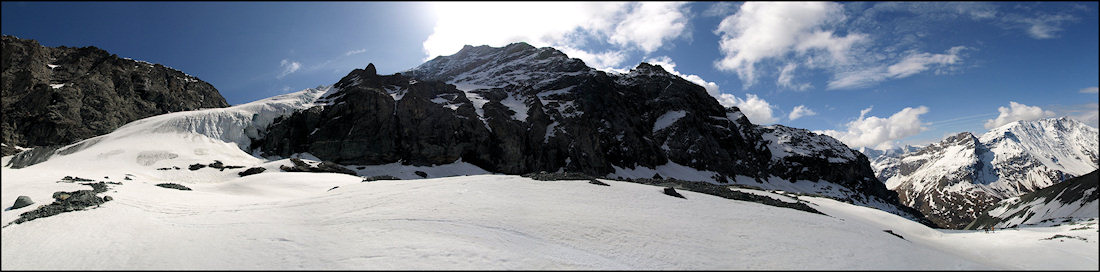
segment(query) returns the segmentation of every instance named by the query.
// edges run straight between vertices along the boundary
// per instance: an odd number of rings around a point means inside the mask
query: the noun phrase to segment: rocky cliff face
[[[399,162],[420,166],[450,164],[461,160],[493,172],[512,174],[565,171],[617,178],[648,178],[661,174],[717,184],[740,182],[799,191],[827,190],[857,203],[878,203],[915,218],[920,215],[897,205],[897,194],[887,190],[874,176],[866,157],[829,137],[782,126],[760,127],[750,123],[737,108],[724,108],[701,87],[669,73],[661,67],[643,63],[625,74],[612,74],[592,69],[552,48],[536,48],[521,42],[500,48],[467,46],[453,56],[441,56],[407,72],[379,76],[372,65],[353,71],[333,86],[337,90],[321,100],[323,104],[276,121],[261,138],[253,140],[253,147],[264,154],[282,156],[306,152],[325,160],[352,165],[369,165]]]
[[[954,228],[963,228],[983,212],[991,208],[999,201],[1038,190],[1068,179],[1097,170],[1097,129],[1065,117],[1030,121],[1020,121],[993,129],[979,137],[967,132],[961,133],[914,152],[904,154],[898,160],[880,166],[880,175],[887,174],[886,187],[898,192],[903,203],[920,210],[939,225]]]
[[[228,106],[225,100],[213,86],[194,77],[162,65],[126,59],[94,47],[73,48],[64,46],[55,48],[45,47],[32,40],[2,36],[2,100],[2,141],[5,147],[2,155],[9,155],[15,152],[14,146],[30,147],[37,146],[65,145],[84,139],[107,133],[130,121],[170,112]]]

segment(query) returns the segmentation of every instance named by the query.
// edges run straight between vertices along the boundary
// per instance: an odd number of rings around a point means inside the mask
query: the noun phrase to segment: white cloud
[[[799,66],[795,63],[791,62],[786,65],[781,69],[780,74],[777,80],[777,86],[795,90],[803,91],[810,88],[812,86],[808,83],[793,83],[794,71]]]
[[[633,11],[626,14],[625,18],[616,25],[614,33],[609,38],[609,42],[622,46],[635,45],[647,54],[656,50],[666,42],[682,35],[688,19],[683,10],[685,3],[650,2],[634,3]]]
[[[1100,93],[1100,88],[1096,87],[1098,86],[1092,86],[1094,87],[1089,87],[1079,90],[1079,93],[1094,93],[1092,94]]]
[[[685,3],[658,3],[654,2],[636,3],[608,2],[587,3],[577,2],[486,2],[464,3],[441,2],[434,3],[437,19],[433,32],[422,44],[428,60],[436,56],[453,54],[466,45],[486,45],[498,47],[521,41],[537,47],[550,46],[561,50],[569,56],[581,59],[594,68],[608,70],[622,63],[625,58],[624,51],[637,50],[649,53],[661,48],[673,40],[689,35],[687,27],[689,16]],[[602,41],[613,47],[603,53],[593,53],[584,49],[586,41]]]
[[[967,48],[962,46],[957,46],[950,49],[944,54],[917,53],[909,55],[898,63],[887,67],[888,76],[894,78],[903,78],[928,70],[930,65],[949,65],[957,63],[960,58],[958,53]]]
[[[835,74],[833,79],[828,82],[827,89],[849,89],[869,86],[888,79],[895,79],[908,77],[934,68],[937,75],[950,72],[954,65],[961,63],[961,52],[969,48],[962,46],[956,46],[949,49],[943,54],[920,53],[912,52],[893,65],[880,65],[858,70],[842,72]]]
[[[645,62],[655,65],[659,65],[670,73],[681,77],[691,82],[704,87],[711,96],[718,98],[720,93],[719,87],[716,83],[707,81],[696,75],[689,75],[681,73],[675,69],[676,65],[668,56],[661,56],[659,57],[647,59]]]
[[[1028,35],[1036,39],[1048,39],[1056,37],[1057,32],[1062,31],[1061,26],[1062,22],[1074,20],[1075,18],[1069,15],[1061,14],[1055,15],[1045,15],[1025,17],[1019,19],[1019,22],[1025,24]]]
[[[578,58],[585,62],[586,65],[601,70],[619,70],[617,69],[625,61],[626,57],[624,53],[620,51],[606,51],[602,53],[593,53],[567,46],[560,46],[556,48],[572,58]]]
[[[283,59],[280,64],[282,71],[276,78],[280,79],[288,75],[297,71],[301,68],[301,63],[288,60],[289,59]]]
[[[823,134],[836,138],[852,148],[867,147],[872,147],[876,149],[886,149],[892,147],[898,140],[918,134],[927,129],[920,119],[920,115],[927,113],[929,109],[923,105],[916,108],[907,107],[887,118],[874,117],[865,117],[871,111],[872,107],[862,110],[859,118],[846,124],[847,131],[837,131],[833,130],[815,131],[816,133]]]
[[[367,51],[364,47],[364,49],[352,50],[345,53],[345,56],[349,56],[357,54],[365,53]]]
[[[726,107],[735,106],[739,108],[740,110],[752,123],[760,125],[769,124],[777,122],[778,118],[774,117],[772,113],[772,106],[766,101],[753,94],[749,93],[746,94],[746,99],[741,99],[731,94],[723,93],[716,97],[721,104]]]
[[[1012,101],[1010,101],[1010,105],[1008,108],[1004,107],[999,107],[998,110],[1000,113],[996,119],[987,120],[983,126],[987,129],[992,129],[1010,123],[1021,120],[1026,121],[1031,121],[1047,117],[1051,117],[1055,115],[1053,111],[1044,110],[1037,106],[1029,106]]]
[[[795,107],[794,107],[790,113],[789,112],[788,118],[792,121],[800,118],[806,116],[812,116],[817,114],[817,113],[803,105],[799,105]]]
[[[866,40],[866,36],[858,33],[850,33],[843,37],[836,36],[834,32],[822,28],[845,19],[841,4],[824,2],[795,3],[761,2],[748,2],[741,5],[740,9],[734,14],[725,18],[715,30],[715,34],[720,35],[719,48],[723,56],[714,66],[720,70],[736,72],[746,87],[752,85],[755,78],[755,64],[770,59],[779,59],[795,52],[802,54],[819,49],[824,50],[834,61],[842,63],[847,61],[847,51],[855,44]]]

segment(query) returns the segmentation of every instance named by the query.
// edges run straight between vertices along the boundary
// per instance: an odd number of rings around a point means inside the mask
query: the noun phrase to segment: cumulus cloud
[[[1091,93],[1095,94],[1100,93],[1100,88],[1096,87],[1098,86],[1092,86],[1094,87],[1089,87],[1079,90],[1079,93]]]
[[[949,49],[943,54],[936,54],[912,52],[896,63],[889,65],[880,65],[858,70],[838,73],[827,83],[827,89],[851,89],[869,86],[890,79],[905,78],[934,68],[937,75],[947,73],[953,69],[955,65],[961,62],[961,53],[968,48],[963,46],[957,46]]]
[[[895,145],[898,140],[918,134],[927,129],[919,116],[925,114],[929,111],[924,105],[916,108],[907,107],[887,118],[874,117],[866,117],[873,107],[862,110],[859,118],[846,124],[847,131],[826,130],[814,132],[824,134],[836,138],[852,148],[867,147],[878,149],[888,149]]]
[[[817,114],[817,113],[803,105],[799,105],[795,107],[794,107],[788,116],[788,119],[792,121],[805,116],[812,116]]]
[[[1044,110],[1037,106],[1029,106],[1012,101],[1010,101],[1009,107],[998,107],[999,114],[997,118],[988,120],[985,122],[984,127],[988,129],[999,127],[1006,124],[1021,120],[1026,121],[1030,121],[1053,116],[1056,114],[1052,111]]]
[[[691,82],[704,87],[711,96],[718,98],[720,94],[719,86],[716,83],[707,81],[696,75],[692,74],[685,74],[681,73],[675,69],[676,65],[668,56],[661,56],[659,57],[647,59],[646,62],[655,65],[659,65],[670,73],[681,77]]]
[[[753,84],[756,64],[765,60],[783,58],[792,53],[805,53],[818,49],[822,50],[838,62],[844,62],[848,51],[854,44],[864,41],[867,36],[857,33],[850,33],[845,36],[838,36],[832,31],[823,28],[845,19],[841,4],[825,2],[796,3],[760,2],[748,2],[743,4],[736,13],[723,19],[715,31],[720,37],[719,48],[723,57],[714,64],[720,70],[736,72],[747,87]]]
[[[301,68],[301,63],[293,61],[287,59],[283,59],[280,64],[282,70],[279,75],[276,76],[276,78],[280,79],[286,76],[297,71]]]
[[[511,2],[473,3],[454,3],[443,2],[434,4],[438,18],[432,34],[422,43],[427,60],[436,56],[453,54],[466,45],[479,45],[502,46],[516,42],[526,42],[536,47],[551,46],[582,60],[597,69],[608,69],[620,64],[624,58],[622,51],[637,50],[647,53],[654,52],[671,41],[688,35],[687,23],[690,19],[686,3],[667,3],[653,2],[633,3],[611,2],[584,3],[578,2],[542,2],[520,3]],[[612,50],[601,53],[595,53],[584,50],[586,41],[600,41],[613,46]]]
[[[570,46],[560,46],[556,48],[572,58],[578,58],[585,62],[585,64],[596,69],[608,71],[609,70],[619,72],[621,73],[627,71],[624,69],[617,69],[625,61],[626,55],[621,51],[610,50],[600,53],[593,53],[583,50],[574,48]]]
[[[617,24],[613,33],[609,38],[609,42],[622,46],[635,45],[647,54],[654,51],[666,42],[681,35],[687,24],[687,17],[684,10],[684,3],[650,2],[634,3],[635,7]]]
[[[734,106],[738,107],[741,111],[752,123],[760,125],[769,124],[777,122],[778,118],[774,117],[772,113],[772,106],[766,101],[753,94],[749,93],[746,94],[746,99],[742,99],[730,94],[723,93],[716,97],[717,99],[722,105],[727,107]]]

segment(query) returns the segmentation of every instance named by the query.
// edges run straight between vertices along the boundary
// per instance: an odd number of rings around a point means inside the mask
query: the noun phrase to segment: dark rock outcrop
[[[361,182],[368,182],[382,180],[400,180],[400,178],[388,175],[380,175],[378,176],[364,177]]]
[[[266,168],[260,167],[254,167],[238,173],[238,175],[242,177],[250,175],[262,173],[262,172],[266,171]]]
[[[667,195],[676,197],[681,198],[685,198],[684,196],[680,194],[672,187],[667,187],[663,189],[663,193]]]
[[[702,182],[686,181],[675,179],[642,179],[628,179],[624,181],[657,186],[667,186],[666,191],[670,188],[674,189],[678,188],[691,191],[720,197],[728,199],[747,201],[772,206],[793,209],[813,213],[825,215],[825,214],[811,207],[800,200],[797,202],[786,202],[774,198],[732,190],[730,185],[718,185]],[[746,187],[759,190],[750,186],[734,185],[741,187]],[[921,223],[930,224],[927,220],[922,219]]]
[[[592,180],[596,177],[582,173],[572,172],[554,173],[550,173],[545,171],[541,171],[536,173],[531,173],[520,175],[523,177],[531,178],[531,179],[543,181],[570,180]]]
[[[185,191],[189,191],[193,189],[190,188],[179,184],[173,183],[159,183],[161,184],[156,184],[156,186],[165,188],[181,190]]]
[[[609,184],[602,182],[596,179],[591,179],[589,182],[589,184],[591,184],[603,186],[610,186]]]
[[[16,219],[11,223],[18,224],[37,219],[51,216],[63,213],[82,210],[93,206],[97,207],[102,204],[113,199],[110,196],[100,197],[96,195],[107,191],[109,188],[106,183],[102,182],[96,183],[80,183],[94,188],[91,190],[81,190],[68,192],[64,191],[58,191],[53,194],[54,202],[50,204],[41,206],[33,210],[20,214],[20,218]]]
[[[2,39],[2,77],[0,83],[2,90],[0,124],[0,142],[10,146],[30,147],[67,145],[77,141],[108,133],[126,123],[150,116],[172,112],[230,106],[213,86],[194,77],[166,66],[122,58],[96,47],[44,47],[35,41],[4,35]],[[14,149],[5,147],[3,156],[11,155]]]
[[[341,165],[328,161],[323,161],[316,166],[312,166],[298,158],[291,158],[290,161],[295,165],[289,167],[284,165],[280,166],[280,170],[287,172],[316,172],[339,173],[355,175],[355,171],[348,169]]]

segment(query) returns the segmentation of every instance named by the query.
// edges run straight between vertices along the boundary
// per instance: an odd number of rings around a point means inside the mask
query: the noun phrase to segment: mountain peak
[[[372,63],[367,63],[369,64],[365,67],[364,72],[368,74],[372,74],[377,75],[377,71],[375,65]]]
[[[434,80],[452,83],[470,84],[487,87],[503,87],[509,85],[532,85],[549,82],[561,77],[562,74],[575,75],[593,70],[578,59],[570,58],[562,52],[550,47],[537,48],[524,42],[516,42],[503,47],[479,46],[467,46],[453,55],[438,57],[402,73],[422,80]]]
[[[977,139],[972,133],[968,132],[962,132],[955,135],[949,137],[944,140],[945,143],[962,143],[976,141]]]
[[[517,49],[522,50],[533,49],[537,48],[525,42],[520,41],[522,42],[517,42],[509,44],[503,48],[510,49]]]
[[[646,71],[650,71],[667,73],[667,69],[666,71],[661,65],[656,65],[645,62],[642,62],[632,70]]]

